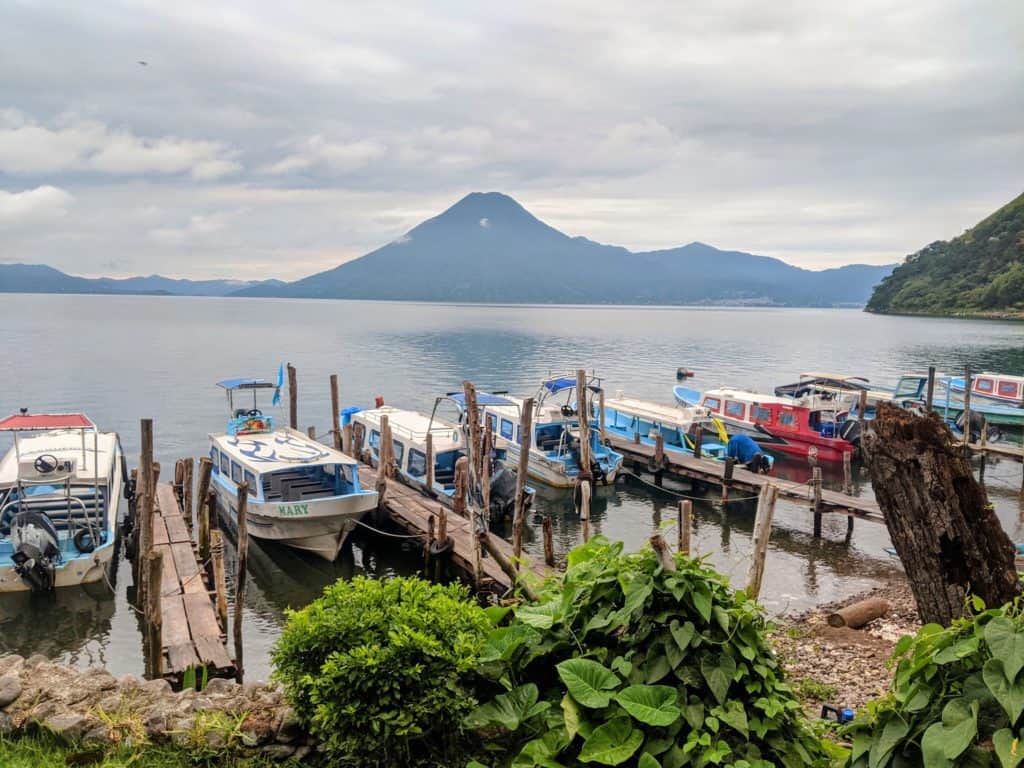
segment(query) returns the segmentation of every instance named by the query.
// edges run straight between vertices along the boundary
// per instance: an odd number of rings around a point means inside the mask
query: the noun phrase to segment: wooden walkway
[[[808,484],[789,481],[767,475],[756,474],[737,464],[734,468],[729,487],[757,494],[766,483],[772,483],[777,487],[780,496],[795,501],[812,504],[812,491]],[[712,459],[699,459],[691,455],[665,449],[664,454],[667,473],[722,486],[724,481],[725,463]],[[835,512],[874,522],[884,523],[884,518],[875,500],[846,495],[832,490],[821,489],[821,512]],[[608,437],[613,447],[627,457],[647,464],[654,459],[656,447],[621,437],[609,432]]]
[[[426,546],[430,533],[430,519],[435,517],[435,529],[442,504],[393,478],[388,480],[384,508],[392,521],[408,533],[417,537]],[[453,542],[453,563],[466,573],[472,575],[475,551],[470,521],[447,508],[447,533]],[[511,579],[493,558],[484,553],[481,561],[484,578],[492,583],[496,591],[503,592],[511,589]],[[359,469],[362,488],[375,488],[377,471],[361,464]],[[499,536],[488,534],[492,543],[510,560],[514,557],[511,544]],[[541,579],[552,571],[543,565],[531,562],[526,567],[530,569]]]
[[[1018,462],[1024,463],[1024,448],[1015,445],[1003,443],[989,443],[983,446],[981,443],[970,443],[969,447],[972,453],[976,453],[980,455],[989,455]]]
[[[160,483],[157,487],[153,523],[153,550],[162,553],[161,613],[162,617],[163,677],[179,680],[186,669],[207,667],[210,676],[235,676],[234,665],[226,647],[226,635],[220,626],[206,578],[206,573],[199,561],[196,547],[171,483]]]

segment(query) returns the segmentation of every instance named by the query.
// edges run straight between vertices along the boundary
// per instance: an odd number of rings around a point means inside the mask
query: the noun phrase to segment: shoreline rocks
[[[203,691],[188,690],[174,692],[165,680],[144,681],[132,675],[114,676],[99,666],[82,671],[51,661],[38,654],[26,659],[17,655],[0,656],[0,734],[15,736],[43,728],[68,743],[102,746],[162,743],[201,747],[207,752],[219,752],[250,756],[261,755],[276,760],[306,757],[315,747],[276,684],[237,682],[214,677]]]

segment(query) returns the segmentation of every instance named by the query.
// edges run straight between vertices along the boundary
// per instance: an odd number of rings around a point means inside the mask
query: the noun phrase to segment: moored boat
[[[365,514],[376,507],[378,493],[361,488],[355,459],[309,438],[306,434],[287,427],[279,427],[257,405],[257,392],[276,389],[275,384],[259,379],[229,379],[217,383],[226,390],[231,414],[226,432],[210,434],[210,457],[213,464],[212,487],[216,490],[219,503],[233,523],[237,521],[237,497],[239,485],[248,483],[247,532],[256,538],[278,542],[332,561],[336,558],[348,534]],[[252,393],[252,408],[235,408],[234,396]]]
[[[342,413],[343,421],[362,425],[371,459],[375,465],[380,459],[381,417],[386,416],[391,433],[395,470],[405,483],[437,498],[448,506],[453,506],[455,491],[455,468],[458,460],[467,455],[467,442],[463,427],[440,417],[437,412],[439,405],[448,397],[435,400],[434,412],[429,416],[420,412],[385,405],[372,409],[347,408]],[[512,518],[515,505],[516,477],[506,461],[506,450],[497,446],[491,456],[490,475],[490,521],[497,522]],[[532,505],[534,490],[527,485],[525,491],[524,510]],[[429,434],[433,455],[433,468],[428,468],[427,438]]]
[[[117,545],[117,517],[124,484],[121,446],[116,432],[103,432],[84,414],[30,414],[23,412],[0,421],[0,432],[13,433],[14,444],[0,462],[0,592],[43,591],[101,581],[106,576]]]
[[[982,372],[971,376],[971,392],[972,402],[981,401],[1013,406],[1024,409],[1024,376],[1019,376],[988,372]],[[965,377],[954,377],[949,379],[949,384],[952,390],[961,394],[966,393]]]
[[[841,461],[844,455],[856,451],[853,444],[839,436],[843,414],[829,401],[813,396],[800,399],[767,395],[737,389],[721,388],[701,391],[676,385],[673,390],[677,402],[684,406],[701,406],[723,422],[729,432],[746,434],[768,451],[801,457],[809,457],[824,461]]]

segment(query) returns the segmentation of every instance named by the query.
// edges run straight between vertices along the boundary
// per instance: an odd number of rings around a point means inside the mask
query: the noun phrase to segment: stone
[[[24,664],[25,660],[22,656],[15,654],[8,654],[0,658],[0,674],[5,674],[18,671]]]
[[[155,739],[164,734],[168,729],[168,718],[163,712],[155,712],[145,720],[144,725],[147,737],[151,739]]]
[[[162,679],[155,679],[143,682],[140,687],[144,691],[148,693],[160,694],[169,693],[172,691],[169,681]]]
[[[82,743],[93,745],[107,745],[111,743],[111,736],[109,728],[103,722],[98,722],[85,732],[81,739]]]
[[[35,668],[42,664],[48,663],[49,659],[45,656],[41,654],[34,654],[25,661],[25,666],[28,668]]]
[[[226,745],[224,734],[218,730],[211,730],[204,733],[204,738],[208,746],[214,749],[223,749]]]
[[[291,707],[285,707],[281,713],[276,736],[277,741],[281,743],[292,743],[303,735],[303,728],[298,716]]]
[[[292,758],[295,762],[299,763],[311,754],[314,749],[308,745],[301,745],[295,749]]]
[[[297,750],[293,747],[286,744],[270,744],[263,747],[261,751],[263,756],[273,761],[283,761],[293,756]]]
[[[204,693],[211,696],[237,695],[240,687],[233,681],[226,678],[212,678],[207,684]]]
[[[120,707],[122,699],[120,695],[116,693],[105,696],[97,704],[98,709],[108,713],[114,712]]]
[[[140,684],[139,680],[135,675],[129,674],[123,674],[117,678],[117,685],[122,688],[129,689],[138,688]]]
[[[69,712],[61,714],[56,714],[45,719],[43,726],[66,743],[78,741],[93,724],[86,716],[76,713]]]
[[[22,687],[20,679],[15,674],[7,674],[0,678],[0,709],[5,708],[18,699],[22,692]]]

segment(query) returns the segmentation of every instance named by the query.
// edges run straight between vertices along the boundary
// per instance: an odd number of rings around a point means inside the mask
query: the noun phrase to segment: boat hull
[[[117,546],[113,540],[88,555],[70,559],[54,571],[54,588],[74,587],[99,582],[109,575],[110,566]],[[0,566],[0,594],[30,591],[30,587],[26,584],[14,569],[13,565]]]
[[[347,537],[365,514],[376,507],[377,494],[370,490],[343,496],[304,500],[300,503],[280,502],[264,502],[249,498],[247,505],[247,533],[255,538],[278,543],[315,555],[329,561],[335,560]],[[237,532],[237,495],[233,489],[229,490],[224,483],[218,481],[215,485],[220,506]]]
[[[570,489],[575,487],[578,470],[572,467],[566,468],[565,464],[531,452],[528,463],[528,477],[549,487],[561,489]],[[507,452],[507,461],[514,465],[518,463],[520,449],[518,445],[503,440],[503,446]],[[605,484],[613,484],[621,467],[621,456],[614,466],[605,471]]]

